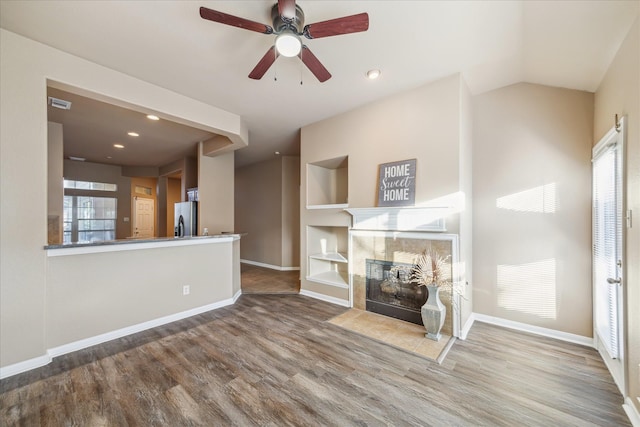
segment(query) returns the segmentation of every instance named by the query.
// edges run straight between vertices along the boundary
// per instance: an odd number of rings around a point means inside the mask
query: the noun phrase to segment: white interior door
[[[623,248],[623,159],[624,119],[618,130],[613,129],[593,148],[593,224],[593,279],[594,335],[596,347],[601,354],[620,390],[624,395],[624,330],[623,316],[624,306]]]
[[[146,238],[154,236],[154,208],[155,204],[153,199],[134,197],[134,211],[133,236],[137,238]]]

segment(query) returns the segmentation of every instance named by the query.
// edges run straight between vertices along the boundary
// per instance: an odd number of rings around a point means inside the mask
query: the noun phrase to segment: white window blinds
[[[621,216],[621,192],[620,153],[616,144],[611,144],[594,158],[593,169],[593,202],[594,240],[593,244],[595,296],[596,306],[595,310],[597,331],[603,343],[611,358],[618,358],[619,354],[618,329],[619,309],[618,305],[620,288],[618,283],[619,277],[619,261],[621,257],[621,235],[622,231]]]

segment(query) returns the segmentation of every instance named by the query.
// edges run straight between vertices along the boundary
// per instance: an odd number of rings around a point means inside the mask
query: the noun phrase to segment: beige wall
[[[116,239],[123,239],[132,236],[131,226],[132,204],[132,191],[131,178],[122,176],[121,167],[117,166],[87,162],[81,162],[64,159],[64,178],[72,180],[77,180],[95,182],[112,183],[117,185],[117,190],[114,195],[109,196],[117,198]],[[83,192],[80,190],[67,190],[67,194],[80,195],[94,195],[94,192]],[[124,220],[129,217],[129,221]]]
[[[238,116],[33,41],[2,29],[0,33],[0,141],[0,319],[0,367],[43,357],[46,353],[45,303],[47,291],[46,258],[43,247],[47,240],[47,204],[48,190],[47,167],[47,117],[46,92],[48,82],[58,82],[62,88],[77,88],[85,95],[95,95],[102,99],[125,107],[153,111],[180,123],[198,127],[216,133],[228,134],[235,144],[246,145],[248,131]],[[233,187],[227,199],[228,212],[224,215],[232,225],[233,217]],[[228,170],[228,182],[233,180],[233,159],[220,160]],[[29,183],[29,192],[26,198],[24,187],[17,183]]]
[[[174,178],[167,178],[167,202],[166,206],[167,214],[167,224],[166,235],[171,236],[175,235],[174,220],[175,222],[175,203],[180,202],[181,186],[181,180]]]
[[[268,265],[277,268],[299,268],[299,242],[300,158],[296,156],[282,156],[273,159],[241,167],[236,170],[235,179],[236,184],[235,205],[236,231],[247,233],[242,240],[241,259]]]
[[[626,228],[625,280],[626,290],[626,320],[625,324],[627,341],[625,369],[628,373],[626,378],[628,401],[635,405],[636,411],[640,414],[640,94],[640,26],[638,18],[615,57],[595,95],[595,111],[594,142],[599,141],[613,125],[615,114],[628,117],[628,131],[626,145],[626,195],[627,209],[634,211],[632,228]]]
[[[240,255],[241,239],[233,241],[233,246],[233,296],[238,295],[241,291],[241,274],[240,259]]]
[[[198,235],[202,234],[204,227],[208,228],[209,234],[220,234],[221,232],[234,231],[234,152],[227,152],[215,157],[210,157],[202,154],[202,143],[200,143],[197,167],[198,175],[197,183],[199,193],[198,212]]]
[[[350,225],[350,216],[341,209],[306,209],[307,181],[306,174],[307,164],[348,156],[348,204],[350,208],[374,207],[377,203],[377,188],[378,168],[381,163],[417,158],[416,187],[416,205],[441,205],[457,199],[464,189],[463,180],[468,183],[467,172],[462,172],[460,167],[470,167],[467,160],[461,161],[461,147],[470,143],[469,133],[462,123],[464,105],[468,104],[468,92],[459,75],[455,75],[382,100],[302,128],[301,139],[301,265],[302,289],[345,300],[349,298],[347,290],[306,280],[307,272],[306,252],[307,226]],[[447,220],[447,228],[449,233],[461,233],[459,215],[451,215]],[[461,236],[461,240],[467,242],[472,236]]]
[[[184,167],[182,170],[181,185],[182,183],[181,194],[181,201],[188,201],[187,191],[192,188],[198,187],[199,183],[199,158],[195,157],[184,157]]]
[[[50,349],[163,317],[168,314],[185,311],[231,298],[233,294],[235,268],[233,256],[234,242],[217,243],[213,238],[210,243],[175,247],[165,247],[128,251],[48,257],[46,306],[47,310],[46,335],[46,348]],[[190,286],[190,295],[183,296],[182,288],[185,284]],[[140,304],[141,300],[153,302],[148,304]]]
[[[282,198],[282,216],[281,220],[282,228],[282,248],[281,265],[284,267],[300,267],[300,176],[300,157],[296,156],[282,156],[282,182],[281,186]]]
[[[593,122],[593,94],[585,92],[521,83],[474,97],[473,178],[474,228],[473,232],[474,312],[587,337],[592,337],[591,265],[591,166],[590,162]]]
[[[48,129],[47,133],[48,139],[48,172],[47,176],[48,182],[48,238],[47,240],[49,244],[57,244],[62,243],[63,229],[63,202],[64,198],[63,185],[63,128],[61,124],[48,122]]]
[[[168,203],[167,199],[168,187],[168,178],[165,176],[159,176],[157,179],[157,188],[156,219],[157,229],[156,227],[157,236],[162,237],[172,236],[174,234],[167,234],[167,228],[169,228],[168,217]]]
[[[301,160],[302,174],[302,201],[306,201],[306,178],[304,173],[307,163],[349,155],[349,207],[376,207],[378,165],[389,161],[417,158],[416,205],[429,203],[436,199],[456,193],[460,190],[459,174],[460,98],[460,77],[456,75],[383,100],[302,128],[301,137],[303,151]]]
[[[283,232],[282,226],[283,216],[282,205],[283,201],[282,180],[282,159],[278,157],[270,160],[257,163],[238,168],[235,173],[235,183],[236,187],[235,200],[235,215],[237,232],[248,233],[243,238],[241,248],[241,259],[282,268]]]

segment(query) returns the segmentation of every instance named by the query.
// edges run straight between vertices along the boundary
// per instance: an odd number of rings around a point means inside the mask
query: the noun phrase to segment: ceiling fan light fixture
[[[301,52],[302,44],[298,36],[293,33],[289,31],[285,31],[279,35],[276,39],[275,44],[277,50],[280,55],[287,57],[292,57],[296,56]]]

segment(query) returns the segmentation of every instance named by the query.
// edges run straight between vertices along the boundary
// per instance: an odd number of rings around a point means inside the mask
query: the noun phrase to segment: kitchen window
[[[117,199],[105,197],[69,196],[64,196],[64,218],[63,243],[80,242],[92,242],[110,240],[114,240],[115,236],[117,212]]]
[[[104,197],[117,190],[116,184],[68,180],[64,180],[65,193],[63,206],[64,210],[63,219],[63,243],[92,242],[114,240],[116,236],[117,204],[117,197]]]
[[[64,243],[76,243],[97,242],[116,239],[116,227],[118,199],[111,195],[118,190],[118,185],[102,182],[79,181],[64,179],[64,209],[62,238]]]
[[[105,191],[109,191],[113,192],[117,191],[117,186],[116,184],[97,182],[80,181],[72,180],[68,180],[64,179],[64,188],[67,189],[90,190]]]

